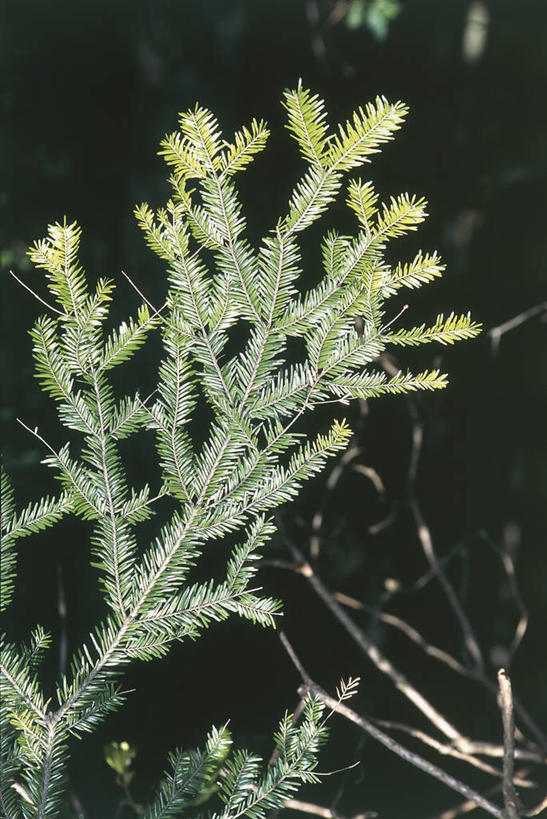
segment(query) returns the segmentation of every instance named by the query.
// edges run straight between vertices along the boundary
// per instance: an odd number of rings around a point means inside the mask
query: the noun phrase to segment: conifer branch
[[[100,518],[103,514],[103,509],[100,505],[100,501],[91,490],[91,484],[86,470],[68,457],[67,448],[57,452],[38,432],[37,428],[32,429],[20,419],[16,419],[18,423],[27,431],[40,441],[52,455],[43,461],[49,465],[57,465],[66,479],[67,484],[73,489],[80,503],[79,510],[84,513]],[[72,499],[74,503],[74,493]],[[82,507],[81,500],[84,504]]]
[[[232,400],[230,392],[223,375],[216,355],[213,348],[213,340],[206,327],[206,320],[202,315],[202,311],[196,297],[196,289],[189,271],[187,259],[187,249],[182,247],[180,243],[180,236],[177,232],[177,242],[179,253],[178,259],[182,268],[186,280],[186,284],[194,313],[206,353],[206,359],[213,369],[221,389],[230,404]]]
[[[312,164],[322,167],[324,161],[324,157],[328,144],[328,127],[325,121],[326,113],[323,101],[316,95],[312,96],[308,90],[304,88],[300,79],[296,91],[284,91],[285,101],[283,105],[288,112],[288,121],[287,128],[298,143],[304,158]]]
[[[5,662],[0,661],[0,667],[1,675],[5,685],[11,689],[14,696],[24,703],[26,707],[32,711],[40,723],[45,722],[46,718],[46,714],[43,708],[37,705],[37,695],[35,690],[29,691],[27,677],[20,677],[20,668],[16,667],[13,673]],[[7,651],[4,646],[3,648],[7,657]],[[5,691],[3,696],[8,696]],[[21,659],[18,664],[20,667]]]
[[[5,530],[3,537],[10,540],[15,540],[43,530],[63,517],[65,513],[71,511],[72,503],[68,494],[64,491],[58,498],[44,497],[38,502],[29,504],[19,513],[10,527]]]
[[[318,404],[445,387],[447,378],[436,370],[387,376],[369,368],[389,344],[450,343],[475,336],[480,327],[467,316],[439,316],[434,326],[389,331],[397,318],[385,323],[385,301],[402,287],[415,288],[438,277],[444,269],[437,256],[418,253],[411,263],[388,268],[383,258],[386,242],[413,230],[425,218],[425,201],[404,194],[381,206],[370,182],[350,181],[347,201],[361,225],[355,238],[329,233],[322,244],[324,278],[302,296],[296,288],[302,262],[298,236],[325,213],[342,186],[344,173],[362,165],[398,128],[407,110],[380,97],[330,134],[323,101],[300,84],[284,94],[289,129],[308,165],[291,194],[286,214],[254,250],[244,237],[245,217],[233,181],[265,146],[269,131],[263,121],[254,120],[225,142],[215,115],[201,106],[180,115],[180,131],[164,138],[160,152],[172,170],[173,198],[154,213],[145,203],[134,210],[149,247],[168,264],[169,292],[158,311],[128,279],[144,301],[135,315],[107,334],[105,328],[115,283],[101,278],[92,290],[78,259],[81,230],[76,223],[50,226],[47,237],[31,247],[31,260],[44,271],[49,291],[61,307],[58,318],[41,317],[32,330],[36,375],[44,391],[57,402],[60,424],[83,434],[83,447],[54,449],[42,436],[21,422],[49,451],[44,462],[55,469],[64,489],[57,498],[45,497],[17,513],[10,484],[2,476],[4,554],[8,572],[2,583],[2,606],[9,604],[15,586],[15,540],[53,524],[69,511],[93,522],[92,558],[109,612],[74,655],[70,669],[57,683],[57,710],[51,710],[38,685],[35,665],[49,639],[36,629],[28,651],[8,646],[4,661],[10,714],[0,716],[22,748],[14,763],[19,815],[53,817],[58,813],[68,737],[92,730],[125,699],[117,684],[123,668],[134,658],[146,660],[164,655],[174,641],[198,637],[210,624],[235,614],[267,627],[274,625],[279,602],[263,596],[254,579],[262,548],[276,530],[265,515],[296,496],[301,486],[347,445],[351,432],[344,421],[334,420],[327,432],[308,435],[300,422]],[[264,773],[257,757],[240,751],[227,760],[229,736],[225,728],[210,733],[204,752],[176,752],[170,759],[170,769],[145,815],[150,819],[171,816],[203,799],[217,788],[225,807],[219,817],[260,819],[283,804],[301,782],[316,781],[316,754],[326,734],[321,704],[310,697],[301,723],[285,718],[276,737],[278,757]],[[142,402],[138,392],[117,399],[108,379],[111,370],[131,358],[159,327],[164,346],[156,390]],[[122,461],[119,441],[144,429],[154,429],[161,482],[159,489],[132,486]],[[194,581],[190,575],[209,541],[243,530],[245,535],[226,560],[225,579]],[[137,544],[134,527],[152,515],[154,503],[165,495],[177,502],[148,544]],[[196,446],[190,422],[206,403],[213,414],[200,447]],[[300,360],[287,362],[287,338],[303,337],[305,349]],[[227,331],[240,321],[246,336],[235,353]],[[352,687],[351,681],[339,697],[343,700]],[[186,187],[194,179],[197,192]]]
[[[220,156],[221,179],[225,176],[230,176],[239,171],[244,170],[247,165],[254,160],[255,155],[264,149],[267,139],[269,135],[269,131],[264,122],[253,119],[251,123],[250,130],[244,126],[241,131],[234,134],[234,144],[225,143],[226,147]]]
[[[103,404],[103,396],[96,374],[92,378],[92,384],[96,399],[99,424],[98,434],[96,436],[100,454],[100,466],[102,470],[102,478],[109,518],[109,531],[106,541],[111,539],[112,569],[115,592],[113,604],[123,620],[125,613],[125,605],[122,592],[120,575],[121,571],[120,561],[121,557],[120,551],[121,547],[120,541],[122,537],[121,525],[118,520],[118,516],[114,501],[114,493],[125,493],[120,484],[121,476],[118,465],[113,463],[112,455],[108,450],[107,441],[109,437]],[[125,554],[125,572],[131,571],[131,560],[129,554]],[[113,466],[117,473],[115,479],[112,473]],[[112,486],[114,481],[118,483],[117,487]]]

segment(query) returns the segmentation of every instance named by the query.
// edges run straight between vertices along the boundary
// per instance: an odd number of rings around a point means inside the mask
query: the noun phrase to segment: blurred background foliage
[[[176,127],[177,113],[199,102],[215,111],[227,134],[257,115],[273,128],[267,151],[240,180],[252,241],[274,224],[300,171],[298,154],[283,126],[280,92],[299,79],[326,99],[333,123],[379,93],[407,102],[412,112],[402,132],[372,163],[369,173],[384,197],[404,190],[429,198],[431,217],[418,234],[393,244],[394,259],[412,257],[419,248],[440,251],[449,268],[442,282],[408,297],[407,326],[437,311],[470,309],[487,331],[545,299],[547,252],[545,195],[547,176],[547,6],[543,0],[194,0],[7,0],[3,8],[2,160],[4,167],[1,206],[3,454],[22,501],[51,488],[51,477],[39,463],[42,453],[15,421],[17,415],[58,443],[64,438],[32,377],[28,328],[41,309],[7,273],[10,268],[40,292],[41,286],[25,255],[25,248],[65,214],[84,228],[83,259],[90,274],[115,276],[120,317],[135,309],[137,299],[119,272],[126,269],[153,302],[159,303],[166,288],[160,264],[147,251],[131,214],[135,203],[163,204],[167,195],[164,165],[156,155],[160,138]],[[428,420],[417,488],[440,554],[455,550],[458,588],[496,667],[517,616],[504,584],[495,574],[491,545],[510,550],[516,556],[521,592],[530,610],[531,626],[513,667],[513,684],[540,725],[547,724],[545,505],[547,497],[545,310],[492,343],[490,334],[454,350],[427,350],[426,364],[447,368],[452,384],[441,396],[427,396],[419,403]],[[137,749],[135,791],[144,793],[160,772],[168,749],[198,743],[212,721],[233,720],[234,734],[268,756],[267,736],[285,707],[296,704],[296,678],[275,638],[234,622],[211,630],[199,644],[177,647],[162,664],[141,665],[127,672],[127,687],[138,690],[96,736],[75,746],[72,781],[89,817],[100,817],[116,797],[116,784],[104,760],[103,744],[126,739]],[[359,464],[375,469],[386,488],[380,495],[363,472],[347,470],[332,493],[318,480],[283,517],[288,535],[306,549],[318,507],[323,515],[318,566],[330,586],[374,605],[380,600],[390,577],[409,584],[425,570],[405,496],[411,425],[405,400],[386,399],[346,413],[359,433]],[[20,595],[12,616],[15,635],[39,621],[59,634],[69,652],[102,611],[88,564],[84,525],[66,521],[47,535],[22,542]],[[286,600],[284,626],[316,680],[332,687],[343,673],[364,676],[361,707],[365,712],[389,719],[399,706],[398,694],[367,665],[299,578],[273,567],[263,570],[264,587]],[[345,810],[379,810],[382,817],[398,816],[403,791],[407,816],[425,816],[447,802],[446,792],[342,726],[336,726],[323,769],[341,767],[360,757],[362,766],[330,779],[314,796],[324,802],[343,784]],[[380,635],[405,671],[475,735],[499,739],[498,714],[474,706],[472,685],[449,679],[387,635]],[[411,605],[413,622],[453,651],[453,624],[434,593]],[[146,391],[159,348],[152,343],[125,376]],[[127,451],[133,469],[145,480],[150,474],[148,442],[131,441]],[[305,247],[309,282],[316,277],[323,224]],[[341,231],[354,229],[342,199],[327,218]],[[63,658],[51,657],[51,680]]]

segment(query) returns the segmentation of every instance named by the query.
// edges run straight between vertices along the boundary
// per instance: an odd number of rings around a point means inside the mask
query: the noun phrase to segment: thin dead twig
[[[402,692],[435,726],[438,730],[456,744],[463,743],[464,739],[456,728],[434,708],[432,704],[425,698],[391,662],[370,639],[362,629],[357,626],[327,588],[297,547],[289,542],[289,547],[294,556],[300,571],[331,612],[361,649],[379,670],[391,679],[396,688]]]
[[[295,666],[302,680],[307,686],[311,686],[313,682],[300,660],[287,637],[283,631],[279,631],[279,638],[283,646],[289,657]]]
[[[462,735],[409,681],[391,662],[370,639],[362,629],[354,623],[334,595],[328,589],[309,563],[305,560],[301,551],[284,535],[295,562],[294,570],[302,574],[347,632],[380,671],[388,676],[396,687],[422,712],[437,729],[449,739],[456,751],[460,754],[471,756],[478,754],[499,758],[503,756],[503,748],[492,743],[478,742]],[[451,659],[450,665],[461,674],[478,680],[489,690],[495,690],[495,686],[481,668],[467,669],[440,649],[438,659]],[[543,762],[542,754],[519,749],[518,754],[524,758],[530,758],[537,762]],[[422,641],[422,646],[429,645],[417,632],[413,632],[409,626],[406,633]],[[435,654],[435,646],[430,649]],[[392,615],[385,615],[388,620]]]
[[[470,812],[476,808],[475,802],[466,801],[446,810],[430,819],[456,819],[466,813]],[[537,815],[547,808],[547,796],[540,803],[533,808],[528,810],[523,810],[522,817],[532,817]],[[502,787],[501,783],[484,792],[486,796],[492,796],[501,791]],[[515,780],[528,776],[529,770],[524,768],[519,770],[516,774]]]
[[[485,542],[495,553],[499,558],[517,609],[519,613],[519,617],[509,649],[508,665],[512,662],[513,658],[521,643],[526,633],[529,620],[528,610],[521,595],[516,574],[515,563],[511,554],[514,548],[506,541],[500,546],[491,539],[485,531],[479,533],[480,539]]]
[[[545,796],[537,806],[524,812],[524,816],[529,817],[537,816],[543,811],[547,809],[547,796]]]
[[[470,622],[449,579],[443,564],[436,553],[430,529],[425,520],[418,500],[414,492],[414,484],[423,444],[423,437],[421,433],[412,437],[412,447],[408,470],[409,492],[409,503],[423,551],[431,570],[443,589],[453,613],[461,628],[465,645],[473,662],[474,667],[469,669],[468,676],[473,677],[492,693],[496,692],[496,686],[486,673],[483,653]],[[505,554],[505,560],[502,553],[502,562],[515,597],[516,604],[520,612],[520,617],[512,643],[513,653],[526,631],[527,623],[527,612],[519,592],[514,573],[514,567],[509,555]],[[547,750],[547,739],[521,704],[515,700],[514,708],[520,718],[537,740],[543,751]],[[416,402],[409,397],[408,404],[414,430],[422,428]]]
[[[466,648],[473,660],[476,670],[484,674],[484,657],[470,622],[438,557],[435,550],[430,530],[422,513],[421,507],[414,491],[415,484],[423,446],[423,424],[419,416],[418,408],[414,399],[408,398],[408,405],[412,421],[412,443],[407,476],[409,495],[409,504],[414,520],[419,540],[425,557],[442,588],[449,604],[461,628]]]
[[[330,808],[324,807],[316,804],[290,798],[285,800],[284,807],[301,812],[319,816],[323,819],[346,819],[342,815]],[[367,812],[356,814],[348,819],[374,819],[379,815],[373,811],[367,811]]]
[[[477,806],[488,812],[490,815],[505,819],[503,809],[487,799],[460,780],[455,778],[424,758],[406,748],[375,726],[369,721],[342,703],[338,703],[318,686],[314,684],[309,690],[330,708],[343,716],[350,721],[356,724],[364,731],[394,753],[403,759],[467,798],[475,802]]]
[[[471,753],[466,753],[459,750],[450,744],[440,742],[424,732],[407,725],[387,720],[375,719],[371,720],[377,725],[383,728],[404,732],[405,733],[437,751],[441,756],[450,756],[464,761],[482,771],[498,778],[502,780],[502,770],[478,758]],[[529,779],[517,778],[515,774],[515,783],[522,787],[530,788],[536,787],[536,783]],[[503,748],[493,747],[493,751],[501,751],[497,756],[502,756]],[[477,748],[476,753],[479,753],[480,743],[477,743]]]
[[[343,605],[358,610],[362,610],[371,614],[380,621],[395,628],[404,634],[426,654],[444,663],[451,669],[464,676],[469,676],[469,670],[451,655],[442,649],[430,643],[411,625],[399,617],[365,604],[339,592],[333,592],[334,598]]]
[[[422,513],[420,505],[416,497],[410,496],[410,507],[415,523],[417,532],[425,557],[443,589],[450,606],[462,630],[465,645],[470,655],[473,659],[476,670],[484,673],[484,660],[482,652],[470,622],[435,551],[430,530]]]
[[[168,324],[167,320],[161,315],[162,312],[168,304],[170,300],[166,299],[160,308],[156,308],[142,292],[126,272],[122,270],[121,272],[128,282],[152,311],[149,321],[159,316],[164,323]]]
[[[62,317],[66,317],[66,314],[59,310],[55,307],[50,304],[46,301],[21,279],[10,269],[10,275],[25,289],[37,300],[53,312]]]
[[[303,683],[299,691],[302,695],[310,693],[317,697],[333,712],[338,713],[361,728],[365,732],[385,747],[403,759],[467,798],[472,800],[491,815],[501,819],[505,819],[503,809],[488,800],[476,791],[419,755],[407,749],[367,719],[329,695],[317,684],[310,677],[287,638],[283,634],[283,644],[300,675]]]
[[[503,728],[503,775],[502,790],[507,819],[518,819],[521,815],[521,808],[520,801],[516,792],[514,782],[515,736],[515,730],[513,704],[511,681],[504,669],[500,669],[498,673],[499,703],[501,711]]]
[[[531,307],[499,325],[487,331],[491,341],[491,348],[494,355],[498,350],[502,335],[519,326],[528,320],[542,313],[547,314],[547,300]]]

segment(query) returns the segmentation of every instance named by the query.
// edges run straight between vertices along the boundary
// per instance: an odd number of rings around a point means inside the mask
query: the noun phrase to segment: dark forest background
[[[486,330],[479,339],[447,350],[427,348],[419,362],[448,370],[451,384],[442,394],[422,397],[419,406],[427,423],[416,489],[440,555],[455,552],[454,579],[495,671],[516,621],[516,610],[499,573],[495,547],[514,551],[521,592],[530,612],[530,627],[512,666],[513,685],[540,726],[547,727],[547,561],[545,555],[545,510],[547,495],[545,309],[502,336],[497,347],[488,331],[545,300],[547,241],[545,197],[547,177],[547,6],[544,1],[401,0],[399,14],[386,23],[359,14],[366,4],[326,0],[48,0],[5,0],[2,10],[2,182],[1,194],[3,454],[21,502],[52,490],[52,480],[34,440],[15,422],[18,416],[59,443],[64,437],[32,376],[28,330],[40,307],[7,273],[10,268],[42,293],[44,289],[24,256],[27,246],[65,215],[83,226],[82,258],[90,275],[115,277],[120,318],[136,308],[137,299],[119,272],[125,269],[154,303],[166,292],[161,266],[146,248],[131,213],[135,203],[163,204],[168,194],[164,164],[156,155],[160,138],[176,128],[177,113],[199,102],[215,111],[228,135],[255,116],[268,120],[272,132],[267,149],[240,180],[253,240],[274,224],[301,170],[297,150],[285,129],[280,92],[299,80],[324,97],[333,123],[379,93],[411,106],[406,126],[365,171],[384,196],[405,191],[428,197],[430,217],[419,233],[392,245],[397,258],[412,257],[418,249],[440,251],[449,269],[441,282],[408,296],[407,327],[439,312],[470,310]],[[161,771],[168,749],[197,745],[211,724],[230,718],[235,738],[269,757],[272,730],[285,709],[296,706],[298,678],[275,636],[234,621],[211,629],[199,643],[174,647],[166,660],[131,668],[126,686],[137,689],[124,709],[74,748],[72,783],[89,817],[105,817],[120,795],[102,754],[106,741],[126,739],[137,746],[135,794],[144,798]],[[374,468],[386,487],[380,497],[367,477],[349,469],[331,494],[320,478],[282,515],[287,535],[307,551],[315,510],[324,513],[318,569],[330,587],[373,605],[381,600],[388,576],[410,584],[426,569],[405,498],[411,427],[406,399],[389,398],[346,412],[359,434],[360,464]],[[11,613],[10,632],[19,637],[38,621],[58,634],[60,588],[66,596],[69,651],[100,616],[101,604],[88,563],[85,526],[68,520],[47,534],[22,541],[19,597]],[[426,817],[455,800],[449,793],[338,721],[333,719],[331,743],[322,760],[322,771],[362,761],[359,767],[330,778],[307,795],[324,804],[343,786],[342,812],[376,810],[383,816]],[[260,577],[266,590],[286,600],[283,626],[315,679],[332,690],[342,675],[362,675],[358,711],[382,718],[401,718],[400,697],[357,651],[299,576],[267,566]],[[486,708],[471,684],[449,676],[386,633],[379,637],[409,676],[472,734],[500,741],[499,717],[493,700]],[[459,638],[441,596],[434,592],[402,604],[400,610],[434,641],[459,654]],[[159,350],[151,343],[127,370],[127,383],[145,383]],[[130,463],[142,480],[149,479],[149,443],[131,441]],[[354,229],[342,203],[321,224],[314,241],[330,226]],[[319,260],[312,242],[305,247],[311,282]],[[269,557],[283,559],[286,550],[280,537]],[[48,672],[53,680],[59,660],[53,651]],[[373,525],[389,516],[392,523],[379,531]]]

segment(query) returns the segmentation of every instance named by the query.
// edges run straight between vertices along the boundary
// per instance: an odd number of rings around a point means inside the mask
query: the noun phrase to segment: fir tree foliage
[[[416,345],[432,341],[448,344],[475,336],[480,327],[467,316],[439,316],[431,326],[399,329],[385,303],[403,287],[416,289],[443,274],[439,256],[420,252],[410,262],[389,267],[383,256],[388,242],[415,229],[426,216],[424,200],[403,193],[381,205],[370,180],[349,179],[346,199],[358,222],[354,237],[328,231],[321,245],[324,277],[306,293],[297,287],[302,264],[298,235],[322,216],[342,188],[345,174],[363,166],[399,128],[406,114],[405,106],[379,97],[333,131],[329,126],[323,101],[301,85],[283,95],[289,129],[307,166],[289,197],[288,207],[255,250],[245,236],[246,220],[234,181],[267,145],[268,128],[256,118],[226,142],[214,113],[198,105],[180,116],[180,130],[164,138],[160,152],[170,169],[171,198],[157,211],[142,203],[134,212],[151,250],[166,262],[169,287],[165,305],[157,311],[146,303],[116,328],[107,329],[115,282],[102,278],[92,287],[79,261],[80,227],[74,223],[55,224],[29,251],[57,305],[32,328],[36,376],[43,390],[56,402],[61,425],[79,434],[81,443],[54,448],[34,429],[61,487],[58,495],[45,497],[18,510],[9,480],[2,472],[2,609],[8,607],[16,587],[16,550],[19,540],[54,524],[69,512],[91,522],[90,556],[104,597],[104,617],[72,658],[69,671],[58,680],[54,700],[47,699],[40,684],[39,661],[50,640],[38,626],[26,646],[2,642],[2,812],[8,817],[55,817],[61,809],[69,741],[96,727],[125,700],[119,682],[128,662],[162,657],[176,640],[195,639],[213,623],[235,614],[266,627],[274,625],[280,603],[261,594],[255,578],[260,557],[275,528],[269,515],[348,444],[351,432],[344,420],[336,420],[322,434],[308,435],[301,421],[319,404],[446,387],[446,376],[434,369],[388,377],[374,362],[390,346]],[[170,769],[144,815],[151,819],[178,815],[216,790],[222,806],[213,816],[262,818],[270,809],[277,809],[301,782],[315,781],[316,754],[326,733],[319,703],[310,698],[300,724],[286,717],[276,735],[277,761],[263,772],[257,757],[239,750],[230,755],[228,729],[212,729],[203,752],[173,752]],[[137,392],[119,397],[111,380],[112,371],[137,353],[151,332],[161,332],[163,348],[156,393],[144,400]],[[158,486],[133,486],[120,455],[119,441],[146,428],[154,432],[161,478]],[[237,544],[226,559],[223,579],[195,582],[191,573],[206,546],[235,532]],[[170,498],[172,511],[158,523],[153,542],[143,543],[137,525],[153,515],[159,498]],[[205,401],[213,416],[204,442],[197,444],[189,422]],[[236,353],[228,353],[229,328],[242,321],[248,335]],[[304,339],[305,356],[298,362],[287,362],[287,341],[292,337]]]

